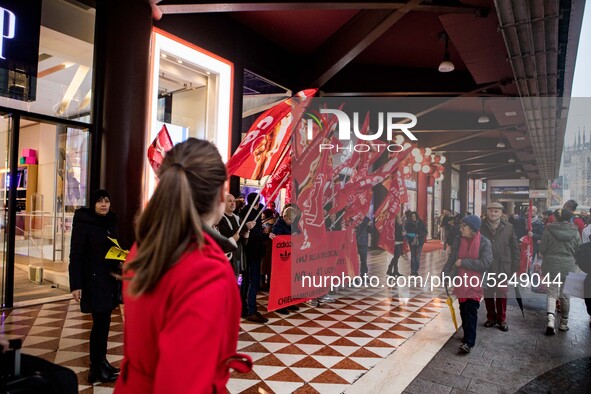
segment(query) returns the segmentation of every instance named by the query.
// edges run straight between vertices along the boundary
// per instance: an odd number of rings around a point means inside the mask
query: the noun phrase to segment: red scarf
[[[459,259],[479,259],[479,251],[481,239],[481,233],[477,232],[473,238],[469,238],[461,237],[460,241],[460,245],[458,255]]]
[[[477,232],[473,238],[469,238],[461,237],[458,254],[458,259],[478,259],[481,240],[481,233]],[[458,302],[464,302],[469,299],[479,302],[482,297],[483,288],[479,287],[475,288],[470,286],[469,283],[463,282],[461,286],[455,289],[454,293],[458,296]],[[458,271],[458,275],[463,278],[465,273],[468,278],[475,276],[479,277],[483,274],[460,267]]]

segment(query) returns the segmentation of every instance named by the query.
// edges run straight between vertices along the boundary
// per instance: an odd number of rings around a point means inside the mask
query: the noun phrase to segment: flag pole
[[[282,161],[284,157],[291,148],[291,144],[287,144],[280,157],[273,172],[267,177],[258,192],[254,203],[250,206],[248,211],[244,218],[239,227],[238,232],[240,232],[247,220],[254,207],[255,203],[258,203],[260,199],[260,195],[274,172],[277,170]],[[284,181],[283,180],[277,190],[279,190]],[[255,219],[256,220],[260,215],[260,211]],[[273,197],[277,194],[275,193],[271,196]]]

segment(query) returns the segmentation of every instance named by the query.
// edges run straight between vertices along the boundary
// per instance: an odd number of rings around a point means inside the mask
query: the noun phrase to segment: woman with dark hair
[[[398,269],[398,260],[402,254],[403,240],[405,233],[403,230],[401,215],[400,214],[396,216],[395,223],[395,245],[394,254],[391,260],[387,269],[386,275],[391,276],[399,276],[401,275]]]
[[[542,269],[543,275],[549,274],[549,282],[547,290],[547,316],[546,335],[555,335],[555,323],[556,301],[560,299],[560,312],[561,316],[559,330],[564,331],[569,330],[568,321],[570,306],[570,297],[563,293],[564,286],[562,286],[569,272],[576,272],[576,251],[581,242],[577,226],[571,223],[573,213],[567,209],[559,209],[554,212],[555,222],[547,224],[538,249],[539,254],[543,256]],[[560,284],[555,280],[557,276],[560,276]]]
[[[423,221],[418,216],[417,212],[411,212],[409,220],[407,220],[404,228],[406,232],[406,238],[410,247],[411,255],[411,275],[417,275],[420,267],[420,261],[422,248],[424,244],[427,233],[427,229]]]
[[[93,195],[88,208],[81,208],[76,210],[73,220],[70,255],[69,275],[70,287],[75,301],[80,303],[81,311],[85,313],[91,313],[93,322],[90,337],[90,369],[88,380],[91,384],[97,381],[104,382],[111,382],[116,380],[119,369],[110,365],[106,359],[108,336],[112,312],[119,304],[119,287],[114,273],[118,267],[117,263],[110,264],[105,258],[108,251],[114,245],[108,238],[117,239],[117,217],[110,209],[111,204],[110,195],[106,190],[97,190]]]
[[[229,241],[211,228],[224,214],[224,185],[227,179],[225,166],[215,146],[207,141],[190,138],[168,151],[158,172],[159,183],[152,197],[140,217],[136,227],[136,241],[124,266],[124,299],[126,305],[124,331],[124,358],[121,365],[122,371],[115,388],[115,393],[203,393],[224,392],[232,368],[241,372],[248,372],[253,364],[248,357],[236,353],[239,329],[241,304],[233,270],[225,255]]]

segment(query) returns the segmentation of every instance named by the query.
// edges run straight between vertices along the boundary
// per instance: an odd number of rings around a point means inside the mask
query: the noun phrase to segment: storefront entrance
[[[0,196],[3,208],[1,223],[0,263],[2,284],[1,307],[22,306],[49,298],[53,300],[69,296],[69,281],[68,276],[69,250],[74,210],[86,204],[89,164],[89,130],[76,124],[60,120],[56,124],[50,119],[39,119],[6,113],[0,119]]]

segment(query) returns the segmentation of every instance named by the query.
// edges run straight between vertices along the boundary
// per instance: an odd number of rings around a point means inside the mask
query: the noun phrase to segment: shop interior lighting
[[[503,140],[502,133],[503,132],[501,132],[499,141],[496,146],[498,148],[505,148],[506,146]]]
[[[76,92],[77,92],[89,71],[89,67],[83,65],[79,65],[64,95],[56,112],[57,115],[63,115],[70,103]]]
[[[439,37],[444,40],[445,44],[445,48],[443,60],[440,64],[438,68],[438,71],[443,73],[444,72],[450,72],[454,70],[455,68],[454,64],[451,62],[449,52],[448,46],[449,40],[447,33],[444,32],[440,33]]]
[[[486,115],[484,105],[484,99],[482,99],[482,110],[481,115],[478,119],[478,123],[481,124],[488,123],[490,120],[488,116]]]
[[[515,159],[511,158],[509,160],[508,158],[508,163],[515,163]]]

